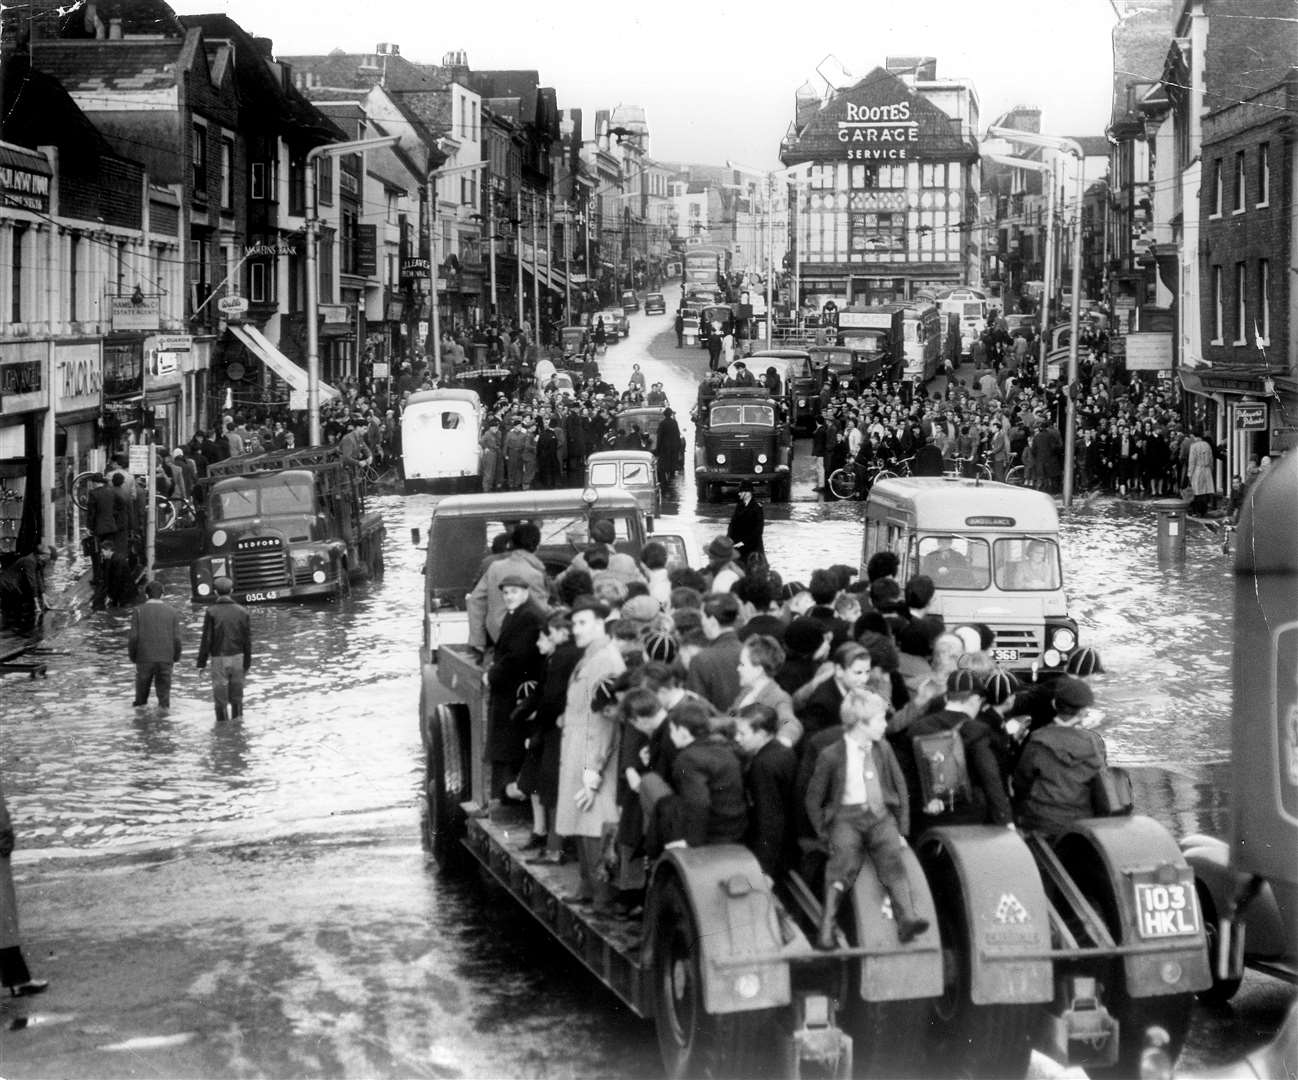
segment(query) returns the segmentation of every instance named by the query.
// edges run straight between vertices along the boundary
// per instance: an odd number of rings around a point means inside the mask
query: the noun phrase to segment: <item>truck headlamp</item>
[[[1067,627],[1062,627],[1057,629],[1053,633],[1051,643],[1054,648],[1062,652],[1070,652],[1076,644],[1076,635],[1072,629]]]
[[[768,459],[767,455],[764,453],[757,455],[757,461],[762,464],[767,463]]]
[[[312,578],[313,582],[320,584],[325,582],[327,576],[324,570],[318,569],[312,573]]]
[[[717,453],[715,459],[716,463],[720,465],[724,465],[727,459],[725,453]]]
[[[211,535],[211,540],[214,547],[220,547],[224,546],[229,538],[225,529],[215,529]]]
[[[199,595],[205,597],[211,594],[212,589],[210,584],[206,582],[200,582],[197,586],[196,591]]]

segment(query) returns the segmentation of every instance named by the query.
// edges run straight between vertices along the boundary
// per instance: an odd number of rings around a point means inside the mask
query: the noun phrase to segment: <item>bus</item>
[[[988,301],[981,290],[962,287],[944,291],[938,294],[937,304],[942,315],[954,315],[958,318],[960,330],[959,356],[970,355],[973,346],[987,326]]]
[[[688,247],[683,254],[683,273],[682,282],[688,291],[690,284],[693,283],[725,289],[730,266],[731,254],[728,248],[722,245],[709,244]]]
[[[862,573],[875,552],[892,551],[900,560],[899,581],[921,573],[933,579],[936,591],[931,611],[942,616],[948,628],[967,623],[985,623],[995,634],[993,658],[1007,669],[1037,676],[1061,673],[1078,642],[1077,624],[1068,614],[1060,549],[1058,517],[1053,499],[1043,493],[1011,485],[966,479],[926,478],[886,478],[873,484],[867,503],[861,561]]]
[[[942,316],[935,305],[921,301],[906,306],[902,316],[904,363],[903,380],[922,387],[937,374],[940,364],[942,337]]]

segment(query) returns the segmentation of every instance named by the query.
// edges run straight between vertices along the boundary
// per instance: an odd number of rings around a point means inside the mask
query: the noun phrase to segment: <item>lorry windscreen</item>
[[[765,405],[713,405],[709,415],[709,424],[710,428],[742,426],[775,427],[775,415],[773,407]]]
[[[314,489],[311,482],[272,476],[260,478],[249,478],[236,485],[215,489],[210,499],[209,516],[212,521],[227,521],[260,517],[299,515],[313,516],[315,509]]]

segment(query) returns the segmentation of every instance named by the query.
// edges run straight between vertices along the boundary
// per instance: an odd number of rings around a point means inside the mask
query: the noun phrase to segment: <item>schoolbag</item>
[[[961,723],[952,728],[912,737],[912,746],[919,776],[922,803],[926,805],[935,799],[943,803],[947,812],[953,810],[957,802],[968,801],[972,793],[963,743],[960,733]]]

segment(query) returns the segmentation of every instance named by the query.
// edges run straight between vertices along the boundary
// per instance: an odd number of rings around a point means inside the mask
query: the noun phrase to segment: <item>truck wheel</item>
[[[470,714],[463,704],[440,704],[428,711],[421,706],[426,754],[425,790],[426,794],[426,809],[424,817],[426,847],[430,850],[439,867],[448,868],[454,865],[461,848],[459,843],[465,832],[465,817],[460,804],[468,798],[471,779],[468,732]]]
[[[1121,960],[1113,960],[1099,973],[1106,995],[1107,1009],[1120,1026],[1117,1062],[1110,1067],[1088,1066],[1086,1072],[1091,1079],[1139,1077],[1146,1032],[1153,1027],[1161,1027],[1168,1037],[1164,1049],[1173,1065],[1177,1061],[1188,1032],[1195,994],[1189,992],[1159,996],[1136,998],[1129,996]],[[1121,918],[1111,883],[1093,848],[1066,836],[1055,851],[1084,895],[1104,921],[1117,945],[1132,944],[1124,938]]]
[[[382,537],[375,540],[371,548],[371,554],[369,574],[371,580],[376,581],[383,577],[385,569]]]
[[[759,1076],[772,1056],[763,1052],[773,1028],[769,1010],[721,1015],[705,1013],[700,969],[699,930],[681,886],[673,879],[653,893],[647,918],[653,942],[652,966],[655,1022],[665,1074],[669,1079],[743,1077]]]
[[[853,1041],[854,1075],[864,1078],[922,1077],[928,1074],[927,1064],[916,1050],[929,1036],[930,1001],[912,1000],[870,1002],[860,999],[860,982],[862,963],[852,961],[845,1025]]]
[[[1213,981],[1211,987],[1198,993],[1197,998],[1207,1005],[1222,1006],[1228,1004],[1238,991],[1242,981],[1242,976],[1223,979],[1217,974],[1217,957],[1219,937],[1219,917],[1209,891],[1202,883],[1196,882],[1196,886],[1204,928]]]
[[[1033,1004],[1005,1004],[975,1005],[971,1000],[972,943],[968,934],[963,893],[958,874],[949,857],[930,847],[918,850],[936,904],[944,964],[944,994],[927,1004],[930,1029],[927,1066],[930,1075],[971,1077],[1023,1077],[1027,1072],[1031,1051],[1030,1040],[1040,1008]]]

